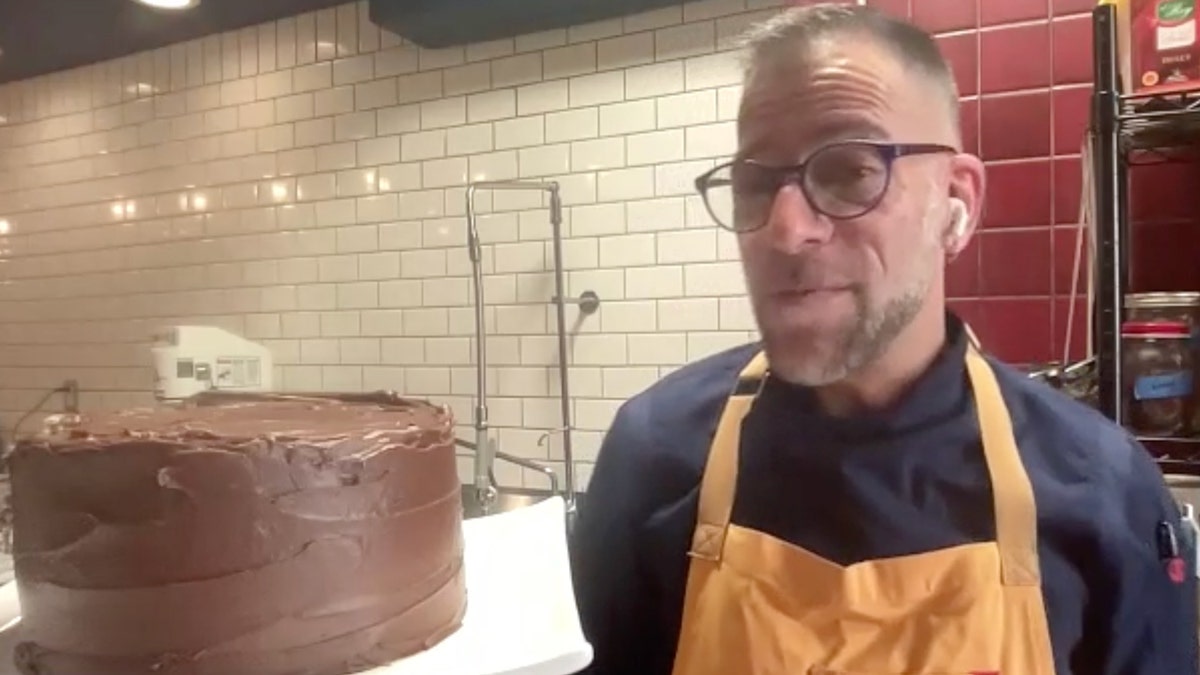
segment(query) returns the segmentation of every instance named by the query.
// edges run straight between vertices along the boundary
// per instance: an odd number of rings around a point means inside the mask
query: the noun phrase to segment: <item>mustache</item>
[[[787,260],[776,260],[756,270],[750,270],[750,275],[759,289],[772,293],[803,292],[822,290],[853,288],[858,285],[853,275],[848,274],[843,270],[834,270],[826,263],[791,259]]]

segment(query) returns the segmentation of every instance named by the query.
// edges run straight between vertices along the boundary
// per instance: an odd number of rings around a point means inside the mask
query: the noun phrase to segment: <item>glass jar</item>
[[[1190,326],[1184,322],[1158,321],[1126,322],[1122,328],[1124,359],[1125,417],[1129,426],[1135,433],[1147,436],[1179,437],[1190,433],[1194,404],[1194,367],[1190,345]]]
[[[1134,322],[1157,321],[1183,322],[1189,326],[1191,336],[1190,347],[1194,370],[1193,381],[1200,384],[1200,292],[1152,292],[1125,295],[1125,320]],[[1200,433],[1200,404],[1193,405],[1190,426],[1192,434]]]
[[[1200,292],[1152,292],[1125,295],[1126,321],[1175,321],[1186,322],[1194,331],[1200,324]]]

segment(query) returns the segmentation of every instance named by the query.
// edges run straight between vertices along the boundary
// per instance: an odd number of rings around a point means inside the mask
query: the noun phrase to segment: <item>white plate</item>
[[[560,496],[510,512],[464,521],[466,586],[470,597],[462,628],[430,650],[370,671],[362,675],[571,675],[590,665],[594,651],[582,634],[570,572],[565,529],[565,504]],[[19,675],[12,663],[11,655],[20,611],[15,582],[0,587],[0,675]]]

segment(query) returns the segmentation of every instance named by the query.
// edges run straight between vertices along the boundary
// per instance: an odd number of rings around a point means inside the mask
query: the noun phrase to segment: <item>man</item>
[[[961,151],[956,92],[951,73],[932,40],[916,28],[861,7],[817,6],[783,12],[750,36],[736,158],[696,181],[716,222],[738,233],[746,282],[763,341],[688,365],[624,404],[605,439],[571,543],[583,628],[595,648],[595,675],[968,675],[1170,675],[1196,672],[1195,576],[1171,542],[1181,529],[1179,512],[1151,458],[1125,432],[1095,412],[980,355],[969,329],[946,310],[944,264],[964,250],[981,213],[985,171],[979,159]]]

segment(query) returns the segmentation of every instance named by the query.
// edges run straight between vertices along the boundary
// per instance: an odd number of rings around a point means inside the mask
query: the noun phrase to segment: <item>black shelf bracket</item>
[[[1200,135],[1200,90],[1165,93],[1140,92],[1123,96],[1118,57],[1117,14],[1115,4],[1103,4],[1093,9],[1094,81],[1091,122],[1091,137],[1095,236],[1096,244],[1094,314],[1095,353],[1099,411],[1124,426],[1123,396],[1124,380],[1121,329],[1125,313],[1125,296],[1131,284],[1131,256],[1130,205],[1128,171],[1133,164],[1128,155],[1143,151],[1160,151],[1181,146],[1200,147],[1195,141]],[[1156,458],[1164,473],[1200,476],[1200,438],[1169,439],[1138,438]]]
[[[1095,227],[1097,263],[1095,326],[1099,408],[1101,413],[1122,424],[1121,386],[1122,374],[1120,332],[1128,267],[1126,183],[1122,158],[1120,125],[1121,89],[1117,58],[1116,8],[1112,5],[1100,5],[1093,10],[1095,88],[1093,96],[1092,126],[1093,132],[1093,178],[1095,186]]]

